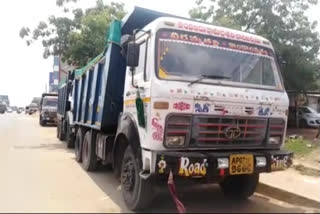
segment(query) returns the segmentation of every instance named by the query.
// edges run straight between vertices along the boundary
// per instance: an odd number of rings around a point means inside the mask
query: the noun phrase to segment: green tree
[[[224,26],[260,35],[270,40],[275,48],[276,53],[282,57],[287,63],[281,70],[283,74],[286,88],[289,89],[303,91],[316,89],[318,86],[317,79],[319,76],[320,69],[318,57],[319,56],[320,42],[319,34],[316,30],[317,22],[310,22],[306,16],[305,11],[312,6],[318,4],[318,0],[307,0],[305,1],[297,0],[208,0],[196,0],[196,6],[188,12],[192,18],[211,23],[217,25]]]
[[[111,3],[107,5],[103,3],[103,0],[97,0],[95,6],[84,11],[80,8],[69,11],[69,4],[76,3],[78,0],[57,0],[56,2],[57,6],[62,8],[66,15],[61,17],[50,16],[47,21],[40,21],[38,25],[35,29],[31,30],[27,27],[23,27],[20,31],[20,37],[26,40],[27,45],[30,45],[36,41],[40,40],[44,48],[43,57],[46,58],[53,54],[61,57],[63,61],[67,61],[69,65],[83,66],[91,59],[103,51],[105,45],[104,40],[106,31],[108,26],[113,19],[122,19],[125,13],[123,4],[111,2]]]

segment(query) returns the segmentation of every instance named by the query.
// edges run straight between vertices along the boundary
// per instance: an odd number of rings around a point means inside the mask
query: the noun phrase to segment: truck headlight
[[[265,167],[266,165],[266,157],[260,156],[261,157],[256,157],[256,166],[259,167]]]
[[[273,137],[269,137],[269,141],[268,144],[272,145],[276,145],[281,143],[281,137],[279,136],[275,136]]]
[[[184,146],[185,142],[185,136],[167,136],[165,142],[166,146],[171,147],[177,147]]]
[[[217,168],[220,169],[224,169],[229,168],[229,159],[227,158],[218,158],[217,161],[218,165]]]

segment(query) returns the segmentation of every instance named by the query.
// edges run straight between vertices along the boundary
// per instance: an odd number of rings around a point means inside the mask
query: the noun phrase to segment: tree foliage
[[[30,45],[36,41],[40,40],[44,48],[43,57],[46,58],[52,55],[56,55],[61,57],[63,61],[67,61],[69,64],[77,66],[83,66],[91,59],[103,51],[105,34],[108,26],[113,19],[121,19],[125,14],[124,5],[120,3],[116,3],[112,2],[108,5],[104,4],[102,0],[97,0],[95,7],[87,9],[84,11],[79,8],[70,11],[68,4],[77,2],[77,0],[56,0],[57,7],[61,7],[66,15],[60,17],[50,16],[47,21],[40,21],[38,25],[35,29],[31,30],[27,26],[20,29],[20,37],[26,40],[27,45]]]
[[[320,68],[318,59],[320,46],[320,40],[318,32],[316,30],[317,22],[310,22],[305,14],[306,10],[318,3],[318,0],[244,0],[236,0],[196,0],[196,6],[188,12],[192,18],[211,23],[217,25],[224,26],[260,35],[270,40],[275,48],[276,53],[282,57],[288,63],[281,69],[283,74],[286,88],[290,89],[303,91],[317,89],[317,79],[319,76]]]

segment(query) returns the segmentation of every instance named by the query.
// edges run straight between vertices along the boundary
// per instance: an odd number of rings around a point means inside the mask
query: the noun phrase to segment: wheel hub
[[[124,189],[128,191],[132,191],[135,183],[135,171],[134,166],[131,160],[128,160],[123,167],[122,176],[121,174],[122,180],[122,184]]]

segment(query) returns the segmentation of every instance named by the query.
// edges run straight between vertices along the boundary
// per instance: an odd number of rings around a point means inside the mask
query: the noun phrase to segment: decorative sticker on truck
[[[261,116],[267,116],[272,115],[272,113],[269,107],[264,107],[266,108],[262,107],[259,107],[258,110],[258,115]]]
[[[163,156],[162,155],[158,163],[158,165],[159,171],[158,169],[159,174],[163,174],[167,166],[167,165],[166,161],[165,161]]]
[[[175,31],[170,33],[168,32],[164,32],[160,35],[161,41],[173,42],[174,41],[186,43],[195,44],[208,47],[219,48],[223,48],[236,51],[240,51],[244,52],[258,55],[263,56],[270,56],[270,58],[273,54],[271,51],[265,48],[254,45],[239,43],[236,41],[231,41],[220,38],[211,38],[200,35],[195,35],[189,34],[185,32],[177,32]],[[169,47],[165,47],[161,53],[160,58],[160,60],[164,60],[163,59],[170,51]]]
[[[233,31],[225,29],[220,29],[212,27],[204,27],[200,25],[195,24],[191,24],[180,22],[178,22],[178,28],[189,31],[207,34],[209,35],[222,37],[227,39],[238,40],[253,43],[257,44],[261,44],[262,42],[261,40],[252,36],[245,35],[243,34],[237,33]]]
[[[190,108],[190,104],[186,103],[181,101],[182,102],[178,102],[173,104],[173,108],[181,111],[189,110]]]
[[[209,111],[210,104],[208,103],[203,104],[197,103],[195,105],[195,112],[199,112],[204,113],[210,112]]]
[[[163,135],[164,131],[163,127],[159,122],[159,118],[153,118],[152,121],[152,127],[154,130],[152,134],[152,136],[153,140],[160,141],[162,142],[163,140]]]
[[[180,160],[179,172],[177,173],[181,176],[189,177],[192,176],[206,176],[208,164],[207,161],[207,159],[203,159],[202,163],[200,162],[193,162],[187,157],[181,157]]]
[[[271,170],[274,171],[278,171],[287,169],[291,165],[291,161],[288,156],[279,157],[271,156]]]

